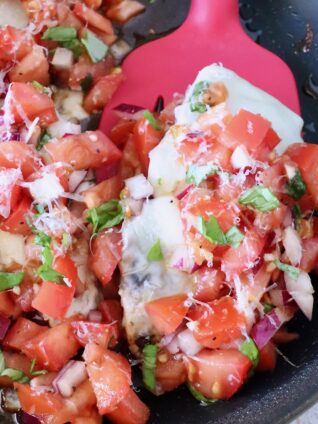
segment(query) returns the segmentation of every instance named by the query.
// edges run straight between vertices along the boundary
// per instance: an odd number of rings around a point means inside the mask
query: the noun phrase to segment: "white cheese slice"
[[[163,196],[146,202],[141,215],[133,218],[125,222],[122,229],[122,233],[124,246],[121,267],[122,278],[120,290],[121,299],[124,310],[124,323],[130,342],[139,336],[144,336],[153,333],[153,328],[144,308],[145,303],[158,298],[181,293],[188,293],[192,291],[192,280],[189,275],[180,271],[173,269],[169,266],[174,251],[179,247],[185,244],[182,225],[177,200],[171,196]],[[164,260],[156,262],[147,261],[147,254],[150,248],[159,238]]]
[[[24,265],[26,259],[25,255],[24,238],[22,235],[14,234],[0,230],[0,264],[5,266],[9,266],[15,264]]]

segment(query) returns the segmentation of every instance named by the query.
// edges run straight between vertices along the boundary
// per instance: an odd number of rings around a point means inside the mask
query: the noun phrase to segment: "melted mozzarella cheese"
[[[170,267],[171,258],[176,249],[185,244],[181,219],[176,198],[170,196],[163,196],[146,202],[141,215],[126,221],[123,226],[122,233],[124,246],[121,265],[122,280],[120,290],[121,299],[124,310],[124,322],[130,342],[140,335],[147,335],[153,333],[153,328],[144,308],[144,304],[155,299],[180,293],[188,293],[192,291],[192,280],[188,275]],[[164,260],[156,262],[147,261],[147,254],[150,248],[159,238]]]

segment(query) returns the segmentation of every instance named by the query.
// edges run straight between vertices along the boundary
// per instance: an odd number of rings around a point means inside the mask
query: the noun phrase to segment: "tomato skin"
[[[113,35],[114,33],[112,26],[111,21],[104,17],[100,14],[92,9],[88,8],[85,4],[80,3],[76,3],[73,9],[73,11],[78,18],[85,23],[109,35]]]
[[[63,403],[63,399],[59,394],[32,390],[30,386],[27,384],[14,383],[14,386],[17,391],[21,406],[24,411],[28,413],[37,415],[48,414],[53,414],[62,409]]]
[[[123,149],[122,154],[122,158],[120,168],[120,172],[123,179],[131,177],[141,172],[141,165],[138,156],[136,146],[134,142],[134,137],[129,134],[128,139]]]
[[[194,273],[194,280],[196,287],[194,298],[202,302],[210,302],[218,298],[220,294],[225,278],[225,277],[222,271],[216,269],[212,269],[206,266],[202,266],[199,270]]]
[[[106,415],[111,422],[115,424],[147,424],[150,414],[150,409],[142,402],[133,390],[134,389],[130,389],[122,401],[118,403],[114,410]]]
[[[85,347],[89,343],[93,343],[98,344],[102,346],[107,347],[113,334],[113,326],[106,324],[84,321],[72,321],[71,325],[74,331],[75,336],[81,345]]]
[[[262,251],[264,247],[266,239],[265,237],[260,235],[255,231],[247,231],[245,236],[238,248],[235,249],[231,247],[225,252],[223,256],[222,271],[231,275],[239,274],[245,270],[258,258]]]
[[[107,10],[107,17],[113,21],[117,23],[123,24],[136,15],[142,12],[146,7],[138,1],[123,0],[119,3],[112,4]]]
[[[53,263],[53,269],[66,277],[71,285],[70,287],[62,284],[58,284],[53,282],[43,281],[42,282],[41,286],[32,303],[33,308],[56,319],[62,319],[68,310],[74,297],[78,275],[77,274],[77,269],[74,263],[69,256],[58,256]]]
[[[146,118],[142,117],[136,123],[134,130],[134,141],[142,172],[146,175],[148,174],[149,160],[149,155],[150,151],[158,145],[160,141],[164,134],[162,130],[158,130],[154,129]]]
[[[123,309],[119,301],[115,299],[108,299],[101,302],[98,307],[99,311],[101,312],[103,317],[103,321],[108,324],[112,324],[114,341],[113,344],[115,344],[119,338],[123,336],[122,319],[123,321]]]
[[[99,233],[93,241],[89,261],[89,265],[91,269],[102,284],[105,285],[110,282],[113,274],[122,256],[122,242],[120,230],[115,228],[111,231],[105,230]]]
[[[114,64],[113,59],[109,54],[105,59],[96,63],[92,63],[92,62],[88,56],[83,54],[73,66],[70,72],[68,83],[71,89],[80,89],[81,87],[80,83],[89,74],[93,77],[93,85],[102,77],[109,74]]]
[[[49,71],[49,64],[46,56],[42,47],[36,45],[27,55],[10,70],[8,74],[11,82],[23,82],[23,83],[35,81],[45,86],[49,85],[50,80]]]
[[[112,127],[110,135],[111,140],[118,146],[122,146],[123,145],[128,141],[129,135],[133,133],[136,122],[135,120],[131,119],[126,119],[122,118]]]
[[[245,329],[246,325],[246,321],[244,315],[237,310],[233,298],[229,297],[224,297],[209,303],[205,306],[201,305],[194,305],[193,309],[189,312],[189,316],[196,324],[193,331],[193,335],[199,343],[205,347],[213,349],[219,348],[223,345],[241,337],[242,335],[242,329]]]
[[[12,327],[9,330],[3,342],[4,346],[17,350],[24,351],[25,342],[31,339],[46,332],[48,328],[37,324],[23,317],[19,317]]]
[[[212,350],[204,349],[193,358],[185,357],[185,363],[188,370],[188,378],[193,387],[207,398],[218,399],[228,399],[236,393],[245,381],[252,364],[248,358],[240,352],[234,349],[224,350]]]
[[[44,148],[49,155],[50,155],[53,162],[57,162],[62,161],[70,164],[74,169],[78,170],[91,168],[96,169],[103,165],[121,159],[121,152],[111,141],[105,134],[98,130],[96,131],[87,131],[81,134],[67,136],[60,139],[55,143],[47,143]]]
[[[100,206],[102,204],[112,199],[118,198],[121,190],[123,186],[123,181],[121,175],[117,174],[115,176],[103,181],[91,188],[81,193],[81,194],[88,209]]]
[[[127,360],[121,355],[115,352],[106,349],[96,344],[91,343],[86,345],[83,356],[85,361],[90,381],[97,399],[97,406],[98,410],[101,415],[111,412],[125,397],[129,391],[131,383],[131,369]]]
[[[257,213],[256,218],[253,224],[262,231],[267,231],[274,230],[278,228],[288,219],[292,222],[292,218],[289,206],[282,204],[279,207],[271,211],[263,213],[261,212]]]
[[[7,142],[0,142],[0,167],[9,168],[16,168],[20,167],[23,175],[25,179],[34,172],[40,168],[41,162],[40,158],[33,148],[29,145],[16,141],[11,141]]]
[[[0,224],[0,229],[14,234],[20,234],[26,236],[30,235],[32,232],[30,228],[26,222],[26,215],[31,209],[31,200],[29,196],[23,196],[20,202],[12,212],[9,217]]]
[[[156,379],[156,388],[159,393],[163,393],[174,390],[185,382],[187,378],[187,371],[183,360],[178,360],[172,355],[168,351],[164,351],[163,356],[161,352],[157,355],[157,360],[155,373]],[[168,360],[160,361],[162,355],[165,359],[165,355]]]
[[[28,31],[24,29],[18,29],[8,25],[1,28],[0,31],[0,61],[8,62],[16,60],[18,62],[31,51],[33,46],[34,42]]]
[[[277,353],[275,345],[271,342],[268,342],[260,351],[260,357],[259,362],[257,366],[256,371],[272,371],[275,369],[277,362]]]
[[[73,332],[70,322],[65,322],[54,327],[48,329],[44,332],[28,340],[24,339],[24,343],[23,352],[30,358],[36,358],[37,363],[51,371],[58,371],[76,354],[80,346]]]
[[[317,207],[318,203],[318,169],[317,165],[318,157],[318,146],[314,144],[304,143],[296,143],[288,147],[285,153],[290,159],[296,163],[300,171],[301,175],[307,186],[307,190],[312,195],[314,203]]]
[[[163,297],[149,302],[145,304],[145,309],[151,321],[157,332],[161,335],[166,335],[171,333],[177,329],[177,328],[182,322],[187,313],[189,307],[186,303],[188,296],[185,294],[178,294],[178,295]]]
[[[32,121],[39,116],[39,125],[44,128],[52,123],[57,121],[57,117],[53,100],[48,95],[41,92],[34,87],[31,83],[13,82],[10,87],[10,96],[8,101],[10,112],[9,118],[13,118],[13,124],[20,124],[24,122],[24,116],[20,116],[25,114],[28,119]],[[23,112],[21,115],[19,111],[20,107]]]
[[[0,292],[0,315],[1,315],[7,318],[14,318],[20,314],[21,310],[19,306],[14,302],[13,297],[12,297],[10,292],[6,291],[2,292]]]
[[[90,90],[85,97],[83,105],[86,111],[91,114],[98,111],[103,109],[109,102],[118,88],[121,83],[124,79],[123,73],[115,73],[113,74],[105,75],[98,80]]]

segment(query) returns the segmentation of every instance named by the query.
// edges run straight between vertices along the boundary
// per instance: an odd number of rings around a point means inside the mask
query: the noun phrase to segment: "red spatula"
[[[196,76],[197,72],[202,68],[214,62],[220,62],[226,67],[232,70],[253,84],[273,95],[295,112],[300,113],[299,101],[295,81],[291,71],[283,61],[272,53],[259,46],[245,34],[240,24],[238,9],[238,0],[192,0],[189,15],[181,27],[171,34],[167,36],[139,47],[126,58],[123,64],[123,69],[126,79],[105,109],[102,118],[100,128],[107,133],[114,123],[115,118],[112,108],[121,103],[135,104],[149,109],[153,107],[158,95],[162,95],[167,103],[175,92],[183,93]]]

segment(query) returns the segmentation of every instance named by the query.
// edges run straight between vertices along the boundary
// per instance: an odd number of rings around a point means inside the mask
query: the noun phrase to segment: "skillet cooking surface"
[[[286,356],[300,367],[296,368],[281,359],[274,374],[260,374],[255,377],[230,402],[221,402],[209,407],[200,406],[184,388],[159,398],[142,391],[142,397],[152,409],[151,424],[268,424],[272,423],[279,424],[288,423],[292,418],[318,400],[318,308],[315,304],[313,320],[309,324],[301,314],[297,316],[290,328],[301,333],[301,339],[281,349]],[[305,126],[305,140],[318,143],[318,47],[314,31],[318,29],[318,6],[316,0],[246,0],[240,4],[242,23],[249,35],[266,48],[281,56],[293,71],[297,82]],[[122,35],[133,46],[157,36],[148,34],[150,29],[161,35],[172,30],[181,24],[186,16],[190,2],[189,0],[157,0],[152,4],[147,0],[142,1],[148,6],[146,12],[132,20],[126,25]],[[0,416],[0,423],[10,423],[9,417]],[[139,377],[137,374],[136,381],[137,386]]]

